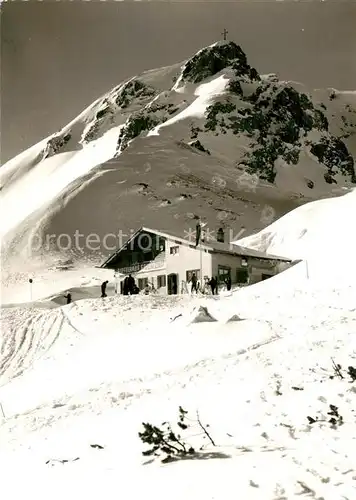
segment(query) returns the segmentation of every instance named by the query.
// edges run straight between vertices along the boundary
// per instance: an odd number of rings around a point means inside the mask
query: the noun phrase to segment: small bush
[[[343,373],[345,371],[340,364],[336,363],[332,358],[332,367],[333,365],[334,374],[329,377],[331,379],[335,379],[333,378],[337,377],[341,379],[344,379],[345,377]],[[352,366],[349,366],[347,370],[345,375],[349,376],[351,378],[350,383],[352,383],[356,381],[356,368]]]
[[[356,368],[351,366],[349,366],[348,369],[347,373],[350,377],[352,382],[355,382],[356,380]]]
[[[159,456],[164,455],[163,462],[170,461],[173,457],[180,458],[195,454],[196,450],[186,442],[186,438],[181,436],[181,432],[185,431],[190,427],[188,421],[198,424],[204,435],[209,438],[210,442],[215,446],[215,444],[208,432],[201,422],[198,413],[196,421],[187,418],[188,412],[180,406],[178,419],[176,426],[180,429],[175,432],[172,428],[171,424],[165,421],[161,424],[163,428],[160,428],[149,423],[142,423],[144,430],[143,432],[139,432],[138,435],[143,443],[150,445],[150,448],[141,453],[145,456]]]
[[[314,417],[307,416],[308,421],[311,425],[317,422],[326,422],[330,423],[332,428],[337,428],[337,426],[341,426],[344,422],[343,418],[339,413],[338,409],[335,405],[329,404],[330,411],[326,414],[330,416],[329,420],[325,419],[313,418]]]

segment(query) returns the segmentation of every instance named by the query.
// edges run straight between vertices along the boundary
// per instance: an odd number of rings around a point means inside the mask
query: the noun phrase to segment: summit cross
[[[223,35],[223,39],[226,40],[227,38],[228,31],[224,28],[224,30],[221,34]]]

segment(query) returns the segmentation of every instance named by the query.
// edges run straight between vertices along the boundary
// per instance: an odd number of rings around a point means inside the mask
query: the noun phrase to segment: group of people
[[[136,284],[134,279],[130,273],[129,275],[125,277],[123,284],[123,295],[134,295],[139,294],[140,290]],[[210,287],[212,295],[218,295],[219,282],[217,277],[213,277],[210,279],[206,279],[205,285],[207,285]],[[200,291],[204,292],[201,288],[200,284],[195,273],[193,273],[189,282],[191,285],[191,293],[195,292],[196,294]],[[101,283],[101,298],[107,297],[106,290],[109,281],[107,280]],[[147,284],[144,289],[144,293],[147,295],[152,292],[157,292],[152,285]],[[229,275],[224,281],[228,292],[231,290],[231,279]],[[70,292],[63,296],[66,298],[68,304],[72,302],[72,297]],[[116,284],[115,289],[115,293],[119,293],[118,287]]]
[[[123,283],[123,295],[135,295],[139,293],[139,289],[136,284],[134,279],[130,273],[129,276],[126,276]]]
[[[138,294],[140,290],[136,284],[134,279],[130,273],[128,276],[126,276],[123,282],[123,287],[122,291],[123,295],[134,295]],[[119,280],[120,276],[116,271],[114,275],[115,281],[115,294],[121,293],[120,278]]]
[[[212,277],[211,279],[207,279],[206,281],[206,285],[208,285],[211,289],[212,296],[213,295],[218,295],[218,290],[219,282],[217,277]],[[197,279],[197,277],[195,273],[193,273],[190,280],[191,284],[191,293],[195,292],[197,294],[200,289],[200,284]],[[231,290],[231,284],[232,286],[231,278],[229,275],[224,281],[225,284],[228,292],[229,291]]]
[[[123,284],[123,295],[134,295],[139,293],[139,289],[136,284],[134,279],[130,273],[129,275],[125,277]],[[110,281],[104,281],[101,286],[101,298],[103,298],[107,297],[106,291],[106,287],[109,282]],[[115,293],[119,293],[118,286],[116,286],[115,289]]]
[[[123,283],[123,295],[134,295],[139,294],[140,290],[136,284],[134,279],[131,274],[126,276]],[[101,298],[107,297],[106,289],[109,282],[107,279],[106,281],[102,282],[101,287]],[[66,299],[66,303],[69,304],[72,302],[72,296],[70,292],[66,292],[68,293],[63,297]],[[145,294],[148,294],[150,290],[148,284],[145,288]],[[119,293],[118,282],[116,282],[115,293]]]

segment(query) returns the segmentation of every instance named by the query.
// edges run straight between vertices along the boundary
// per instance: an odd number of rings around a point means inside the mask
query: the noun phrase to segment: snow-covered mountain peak
[[[193,57],[186,61],[183,68],[180,81],[185,82],[199,83],[208,78],[215,75],[225,69],[230,68],[235,72],[236,76],[246,76],[252,79],[259,79],[256,69],[250,67],[247,61],[247,57],[239,45],[231,41],[232,42],[218,42],[197,52]]]
[[[173,231],[181,235],[194,218],[203,215],[215,229],[217,225],[230,228],[237,232],[244,227],[247,234],[263,228],[262,212],[266,204],[272,207],[277,218],[304,202],[341,194],[356,182],[353,156],[356,152],[356,94],[332,91],[309,91],[301,84],[279,80],[275,74],[261,75],[249,65],[246,54],[235,42],[216,42],[177,64],[144,72],[115,86],[89,106],[66,126],[1,167],[0,174],[4,210],[11,215],[0,229],[12,249],[7,256],[33,233],[71,233],[78,229],[87,234],[94,232],[101,236],[116,227],[135,229],[144,221],[150,226]],[[101,200],[110,199],[110,203],[93,203],[92,199]],[[41,195],[33,196],[34,190],[40,186]],[[18,205],[18,193],[22,196],[21,210]]]

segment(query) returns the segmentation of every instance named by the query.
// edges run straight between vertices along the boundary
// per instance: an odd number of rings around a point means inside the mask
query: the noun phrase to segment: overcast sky
[[[344,89],[356,89],[356,2],[273,2],[269,1],[231,2],[133,2],[45,2],[12,2],[1,5],[1,103],[2,163],[29,146],[61,128],[101,94],[118,84],[121,80],[145,70],[178,62],[189,57],[202,47],[210,44],[220,38],[223,28],[228,29],[230,39],[241,45],[248,57],[249,62],[261,72],[276,72],[284,79],[301,81],[313,87],[333,87]]]

